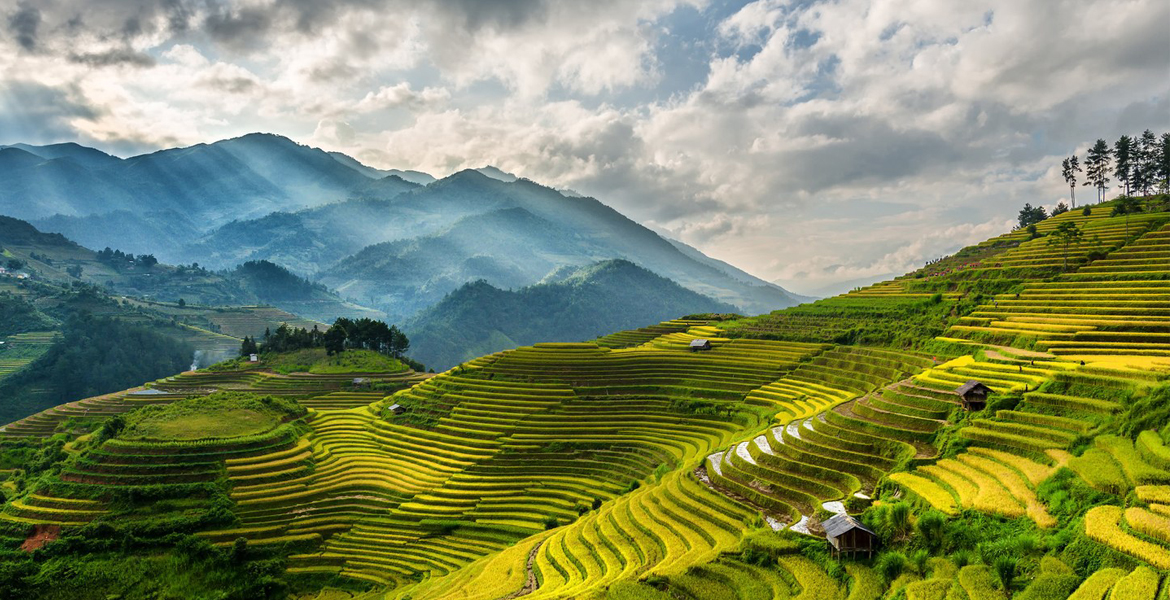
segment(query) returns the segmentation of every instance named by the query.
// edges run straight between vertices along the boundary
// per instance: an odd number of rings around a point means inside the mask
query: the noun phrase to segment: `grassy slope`
[[[1154,290],[1170,284],[1165,266],[1133,276],[1130,261],[1124,273],[1090,268],[1066,276],[1014,233],[963,251],[939,265],[811,307],[660,335],[633,349],[605,350],[589,344],[552,344],[480,358],[392,397],[409,408],[405,415],[377,414],[391,399],[357,410],[322,410],[307,419],[312,435],[244,462],[228,462],[235,521],[202,524],[206,537],[227,547],[240,535],[253,540],[256,563],[292,552],[283,580],[310,590],[324,585],[392,587],[391,598],[501,598],[523,586],[528,563],[538,570],[541,586],[531,597],[660,598],[659,591],[628,583],[648,575],[673,597],[929,598],[1004,597],[1003,586],[1023,597],[1067,597],[1091,572],[1119,568],[1115,598],[1163,578],[1139,564],[1161,565],[1170,550],[1149,525],[1170,492],[1165,445],[1169,436],[1159,360],[1141,362],[1145,370],[1117,370],[1117,355],[1160,350],[1166,342],[1134,316],[1109,326],[1122,337],[1107,354],[1085,355],[1087,366],[1036,350],[1036,339],[1061,327],[981,345],[981,328],[1006,326],[963,318],[1015,306],[1015,297],[1061,282],[1147,281]],[[853,511],[866,505],[850,498],[859,488],[881,502],[860,516],[885,542],[875,561],[831,561],[821,540],[752,530],[763,523],[754,512],[703,485],[688,472],[699,463],[725,489],[776,514],[783,509],[815,517],[820,500],[845,497]],[[988,411],[961,413],[945,392],[968,377],[988,381],[997,392]],[[1037,304],[1098,320],[1126,298],[1079,306],[1054,298]],[[84,491],[46,474],[38,493],[61,505]],[[24,496],[4,514],[34,520],[55,512]],[[858,340],[915,352],[801,344]],[[902,329],[872,314],[890,304],[901,307]],[[715,341],[708,353],[687,353],[687,341],[698,336]],[[1163,310],[1156,299],[1133,308],[1153,319]],[[175,385],[242,385],[208,376]],[[922,352],[939,357],[970,356],[931,367]],[[1071,216],[1042,223],[1041,233],[1048,231]],[[888,480],[890,470],[920,478]],[[1109,508],[1123,504],[1155,515]],[[1101,217],[1101,238],[1114,225]],[[131,514],[151,514],[150,501]]]

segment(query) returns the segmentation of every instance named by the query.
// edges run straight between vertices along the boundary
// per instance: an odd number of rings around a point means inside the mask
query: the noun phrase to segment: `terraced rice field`
[[[757,348],[767,360],[752,361],[735,349],[751,345],[729,343],[720,350],[699,354],[655,347],[616,351],[593,344],[543,344],[494,355],[433,378],[388,400],[409,407],[400,424],[375,420],[369,411],[323,412],[312,420],[314,444],[336,457],[344,451],[369,461],[376,452],[384,470],[396,460],[404,460],[396,481],[411,484],[411,497],[395,504],[377,520],[362,521],[330,538],[317,553],[293,556],[292,572],[333,572],[380,583],[403,584],[425,572],[437,578],[542,531],[550,518],[559,523],[573,522],[582,508],[601,502],[605,506],[660,465],[684,465],[729,440],[741,427],[764,419],[764,414],[742,409],[742,396],[793,366],[798,358],[821,347],[773,343]],[[675,553],[701,547],[708,551],[736,541],[725,520],[715,520],[721,536],[698,533],[670,542],[684,548],[651,561],[642,550],[620,548],[630,541],[614,537],[615,551],[601,559],[585,558],[582,542],[563,540],[567,536],[587,536],[597,549],[599,529],[579,530],[587,521],[577,521],[538,555],[537,562],[564,579],[559,586],[581,582],[581,568],[609,569],[618,556],[642,556],[640,568],[664,567]],[[666,487],[647,489],[644,511],[658,511],[671,485],[687,486],[689,496],[698,486],[677,472]],[[714,413],[693,412],[680,402],[708,401]],[[665,514],[691,513],[693,499],[684,503]],[[622,496],[622,502],[640,506],[641,496]],[[433,523],[448,522],[452,531],[435,530]],[[607,508],[589,521],[600,527]],[[730,510],[728,501],[715,496],[711,501]],[[427,473],[421,479],[406,473]]]
[[[111,416],[151,404],[167,404],[193,395],[200,396],[221,390],[236,390],[294,398],[309,408],[353,408],[381,400],[385,394],[352,390],[353,377],[364,377],[371,381],[409,384],[425,379],[427,375],[409,371],[400,373],[296,374],[282,375],[256,370],[255,371],[217,372],[200,371],[188,372],[150,383],[146,386],[66,403],[19,420],[0,429],[0,437],[46,437],[58,432],[70,424],[92,425]]]
[[[646,343],[660,336],[670,333],[684,333],[692,327],[706,325],[708,321],[679,319],[664,322],[654,325],[637,329],[617,332],[599,338],[594,342],[600,346],[610,348],[628,348]]]
[[[1083,516],[1084,536],[1158,569],[1170,569],[1170,449],[1153,430],[1130,439],[1109,426],[1129,402],[1161,382],[1162,373],[1080,358],[1118,354],[1161,358],[1170,332],[1170,234],[1161,214],[1130,217],[1132,243],[1124,246],[1125,229],[1099,205],[1091,216],[1069,213],[1039,225],[1042,234],[1067,221],[1084,228],[1088,246],[1069,258],[1076,271],[1060,274],[1063,258],[1055,248],[1017,231],[986,242],[919,273],[797,309],[731,322],[675,320],[582,343],[540,344],[485,356],[433,377],[416,374],[279,375],[262,371],[184,373],[136,390],[71,403],[7,426],[4,436],[47,436],[76,423],[217,390],[243,390],[297,399],[309,415],[250,438],[184,444],[112,441],[70,466],[52,483],[10,505],[0,519],[73,528],[110,515],[111,505],[94,488],[126,491],[151,481],[169,486],[179,510],[206,511],[219,495],[230,499],[236,521],[198,534],[225,547],[241,536],[258,545],[287,545],[290,576],[354,579],[399,600],[537,598],[594,597],[603,586],[638,588],[646,577],[677,598],[925,599],[1006,598],[991,567],[933,558],[889,581],[860,563],[831,575],[792,544],[764,568],[739,559],[736,552],[762,511],[770,524],[817,534],[817,513],[844,511],[843,501],[890,493],[961,519],[965,510],[1033,521],[1040,530],[1065,531],[1036,490],[1064,466],[1090,486],[1126,500],[1125,506],[1099,505]],[[1022,280],[1022,293],[998,296],[949,329],[941,340],[980,354],[943,362],[915,352],[828,343],[850,339],[858,322],[875,317],[893,323],[941,292],[940,323],[962,295],[946,283],[993,272]],[[1123,598],[1160,585],[1161,574],[1146,567],[1104,570],[1083,581],[1050,555],[1033,572],[1025,597]],[[980,414],[963,411],[954,389],[970,379],[985,383],[993,392],[990,408]],[[389,394],[352,386],[355,375],[409,388]],[[691,340],[709,340],[711,350],[691,351]]]
[[[931,360],[902,353],[856,348],[840,348],[824,353],[785,377],[748,394],[748,401],[770,406],[780,424],[754,438],[708,456],[707,472],[716,485],[792,523],[816,511],[823,502],[842,499],[863,490],[872,491],[873,484],[896,463],[924,452],[930,454],[929,439],[954,404],[937,398],[916,396],[917,389],[904,382],[887,385],[931,364]]]
[[[1076,458],[1064,450],[1083,436],[1091,435],[1095,427],[1120,408],[1116,403],[1093,398],[1105,390],[1127,389],[1134,390],[1151,383],[1147,373],[1045,361],[1036,365],[1037,372],[1042,370],[1059,390],[1075,390],[1081,395],[1035,391],[1023,393],[1024,401],[1012,410],[1000,410],[961,429],[958,433],[975,445],[963,454],[908,472],[889,475],[913,499],[952,515],[963,509],[975,509],[1012,518],[1026,516],[1043,528],[1055,525],[1055,521],[1036,496],[1035,488],[1059,466],[1067,466],[1094,487],[1118,495],[1137,486],[1170,483],[1170,472],[1158,466],[1164,447],[1156,436],[1145,435],[1139,444],[1119,436],[1098,435],[1092,447]],[[965,371],[952,380],[937,372],[954,372],[945,365],[923,375],[920,379],[948,386],[964,376],[977,377],[977,362],[959,361]],[[1018,381],[1006,379],[992,383],[1004,391],[1021,391]],[[1017,369],[1016,378],[1033,376]]]
[[[1038,349],[1075,359],[1123,354],[1153,357],[1170,357],[1170,224],[1144,234],[1135,241],[1076,271],[1052,281],[1028,283],[1019,294],[1003,294],[962,319],[962,324],[951,327],[946,336],[1024,345],[1033,344]],[[1165,212],[1149,216],[1145,222],[1166,218]]]
[[[0,380],[21,369],[44,354],[50,348],[57,332],[48,331],[46,332],[32,332],[17,334],[0,339],[0,367]]]

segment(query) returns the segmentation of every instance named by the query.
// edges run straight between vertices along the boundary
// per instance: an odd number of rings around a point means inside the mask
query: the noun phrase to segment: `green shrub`
[[[899,577],[909,564],[909,562],[903,553],[896,551],[888,551],[880,553],[874,565],[874,570],[889,584]]]

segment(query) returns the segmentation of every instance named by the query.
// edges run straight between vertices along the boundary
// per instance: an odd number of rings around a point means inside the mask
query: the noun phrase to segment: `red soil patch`
[[[57,539],[60,534],[60,527],[55,525],[45,525],[39,524],[35,526],[34,533],[27,538],[21,546],[21,550],[31,552],[40,548],[48,543]]]

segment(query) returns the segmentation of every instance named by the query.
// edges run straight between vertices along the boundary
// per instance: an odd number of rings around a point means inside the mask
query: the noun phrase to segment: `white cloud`
[[[1055,6],[1040,0],[982,0],[957,4],[922,0],[842,0],[797,3],[780,0],[749,2],[705,30],[673,26],[672,12],[705,11],[705,3],[674,0],[572,2],[553,0],[346,0],[328,5],[310,2],[61,0],[33,5],[38,18],[9,19],[17,8],[0,3],[0,22],[26,24],[0,40],[0,123],[22,123],[9,131],[58,138],[64,133],[117,150],[138,151],[267,129],[390,167],[424,169],[439,175],[488,163],[550,185],[585,192],[761,276],[834,280],[901,270],[1006,229],[1024,201],[1051,207],[1068,193],[1054,165],[1098,136],[1112,138],[1136,128],[1170,129],[1170,74],[1163,31],[1170,9],[1164,0],[1094,0]],[[669,47],[691,49],[706,71],[694,87],[658,89],[679,78],[662,50],[663,35],[695,38]],[[32,110],[17,103],[34,96],[60,103],[60,110]]]

